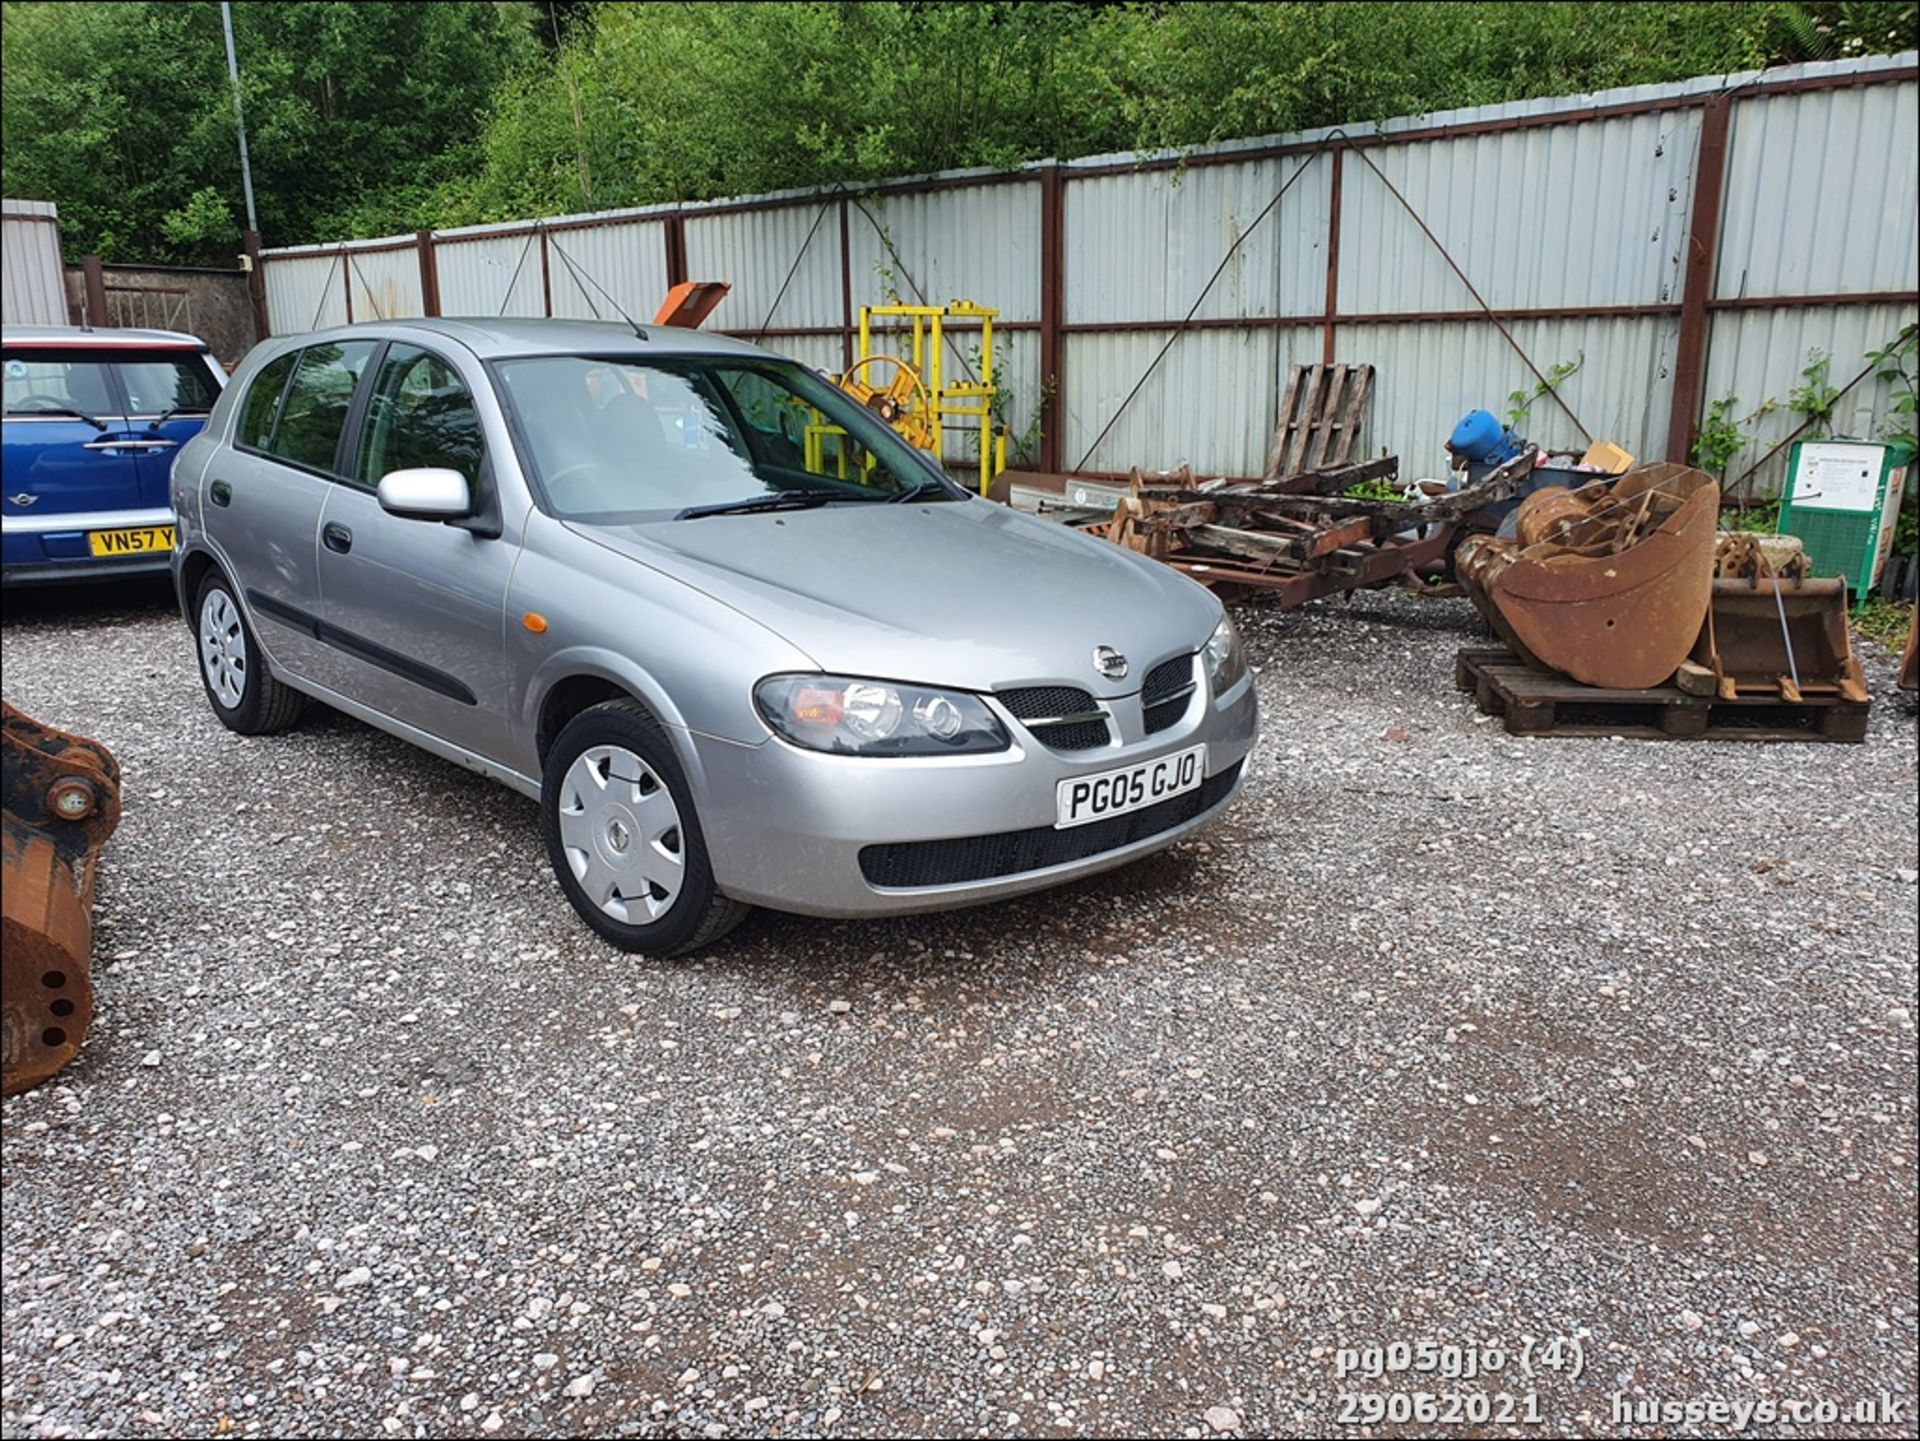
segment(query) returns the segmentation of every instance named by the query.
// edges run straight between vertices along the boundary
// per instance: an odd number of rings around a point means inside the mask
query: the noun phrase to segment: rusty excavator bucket
[[[1719,539],[1708,619],[1693,648],[1692,661],[1712,671],[1718,698],[1729,701],[1744,696],[1773,695],[1794,704],[1809,696],[1834,696],[1863,705],[1869,700],[1864,675],[1852,644],[1844,580],[1809,577],[1807,557],[1797,544],[1781,549],[1768,545],[1779,538],[1728,533]]]
[[[1641,690],[1664,684],[1693,649],[1708,608],[1713,577],[1719,489],[1708,474],[1682,465],[1659,462],[1572,490],[1547,487],[1528,496],[1516,514],[1517,535],[1511,539],[1476,538],[1461,547],[1456,567],[1477,607],[1521,658],[1539,668],[1559,671],[1592,686]]]
[[[7,1095],[35,1086],[61,1070],[76,1054],[92,1018],[93,996],[90,977],[91,909],[96,861],[120,816],[120,768],[104,746],[39,724],[8,704],[0,731],[4,808],[0,849],[5,871],[0,904],[0,1086]]]

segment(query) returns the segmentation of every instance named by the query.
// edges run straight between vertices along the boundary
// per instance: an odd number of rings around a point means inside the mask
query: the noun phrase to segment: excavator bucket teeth
[[[120,771],[111,754],[97,743],[43,726],[6,704],[0,734],[0,777],[4,790],[4,817],[0,817],[0,862],[5,870],[0,890],[0,1088],[8,1094],[34,1086],[54,1075],[76,1055],[94,1013],[90,966],[92,885],[99,852],[119,821]]]

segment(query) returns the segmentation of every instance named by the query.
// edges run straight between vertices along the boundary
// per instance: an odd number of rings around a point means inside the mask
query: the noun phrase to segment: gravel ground
[[[861,925],[759,915],[703,959],[651,965],[608,950],[575,921],[544,866],[530,802],[326,711],[279,740],[232,737],[207,714],[185,630],[161,594],[8,599],[6,693],[33,716],[104,740],[126,767],[125,819],[106,856],[95,915],[100,1014],[76,1066],[4,1108],[4,1422],[7,1435],[1330,1433],[1350,1391],[1534,1395],[1540,1420],[1513,1433],[1668,1434],[1697,1428],[1616,1424],[1610,1395],[1645,1401],[1898,1398],[1903,1421],[1790,1433],[1913,1435],[1916,1403],[1916,734],[1884,656],[1870,662],[1878,709],[1865,746],[1511,740],[1451,688],[1453,649],[1485,640],[1463,603],[1382,594],[1294,613],[1244,612],[1268,726],[1244,799],[1208,835],[1123,872],[988,911]],[[1505,1369],[1471,1380],[1339,1377],[1339,1349],[1424,1340],[1505,1350]]]

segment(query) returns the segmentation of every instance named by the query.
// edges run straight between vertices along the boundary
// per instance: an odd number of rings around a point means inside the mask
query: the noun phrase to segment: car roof
[[[200,350],[210,349],[206,342],[191,334],[162,330],[138,329],[96,329],[90,327],[17,325],[0,329],[0,342],[6,345],[25,344],[57,344],[61,346],[114,348],[189,347]]]
[[[555,319],[407,317],[338,327],[299,337],[278,337],[308,343],[395,335],[403,331],[436,333],[460,344],[482,359],[555,354],[588,354],[626,357],[726,355],[769,359],[771,353],[755,345],[715,333],[676,327],[639,325],[638,331],[622,322]]]

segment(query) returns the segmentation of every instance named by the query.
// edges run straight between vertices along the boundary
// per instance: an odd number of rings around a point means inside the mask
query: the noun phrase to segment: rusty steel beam
[[[543,228],[538,228],[538,234],[543,304],[543,314],[550,319],[553,314],[551,287],[551,275],[547,231]]]
[[[108,318],[103,268],[100,257],[92,254],[82,257],[85,323],[90,327],[107,328]]]
[[[1696,425],[1708,337],[1708,309],[1717,271],[1719,217],[1724,186],[1731,106],[1725,96],[1709,97],[1703,112],[1682,291],[1682,317],[1677,347],[1665,459],[1681,464],[1689,459]]]
[[[433,235],[431,229],[420,229],[416,231],[423,314],[427,317],[438,317],[441,313],[438,277]]]
[[[1323,328],[1323,365],[1333,365],[1335,352],[1335,319],[1338,309],[1339,261],[1341,242],[1341,223],[1344,147],[1335,147],[1330,156],[1331,166]]]
[[[664,252],[668,289],[688,281],[688,273],[684,219],[681,214],[675,213],[666,219],[663,229]]]
[[[1061,463],[1062,393],[1061,378],[1063,370],[1062,322],[1064,318],[1064,183],[1061,168],[1056,164],[1041,172],[1040,221],[1040,309],[1039,370],[1042,395],[1039,469],[1047,473],[1059,470]]]
[[[853,320],[854,302],[852,291],[849,212],[848,202],[844,196],[838,201],[838,214],[840,281],[842,304],[840,335],[842,346],[843,374],[852,370],[855,358],[854,351],[856,333]],[[762,339],[769,332],[762,330]]]
[[[249,229],[243,233],[243,251],[249,262],[248,287],[256,330],[255,341],[267,338],[271,332],[262,256],[261,237],[258,231]]]

